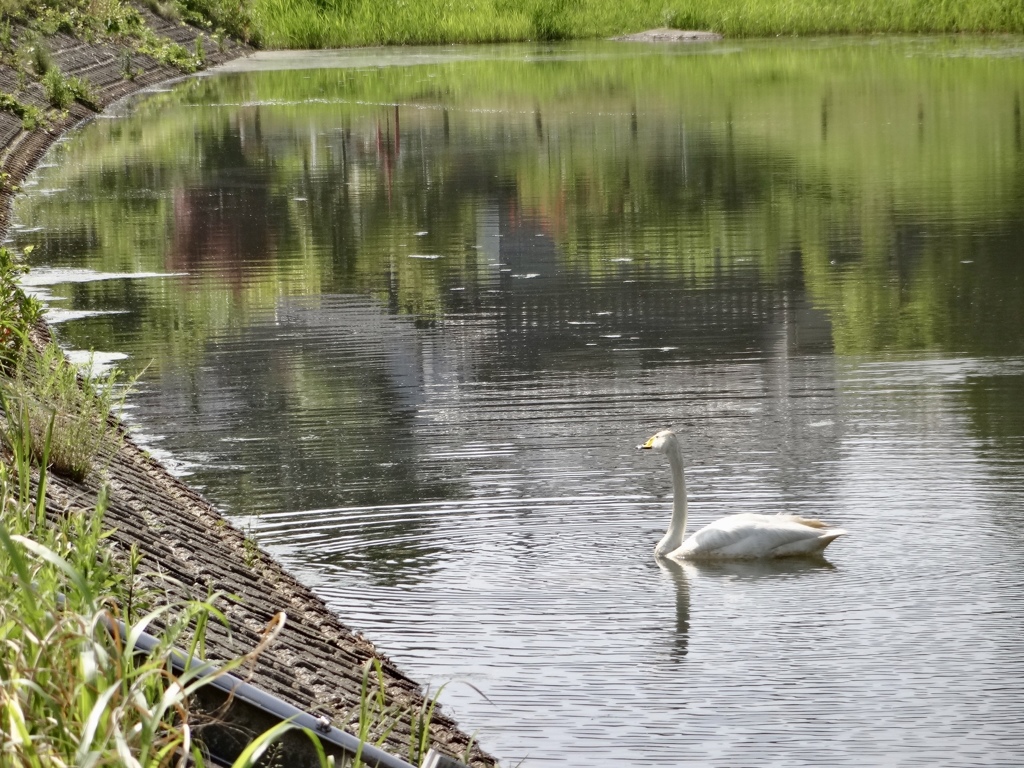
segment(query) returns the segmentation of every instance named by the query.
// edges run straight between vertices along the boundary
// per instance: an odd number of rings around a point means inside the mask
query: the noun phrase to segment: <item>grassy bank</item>
[[[1024,32],[1024,5],[1017,0],[780,0],[674,0],[668,19],[670,26],[686,29],[711,29],[731,37],[761,37],[783,35],[857,34],[868,33],[962,33]]]
[[[386,44],[423,44],[576,39],[611,36],[659,26],[711,30],[733,37],[750,36],[881,33],[1024,32],[1024,5],[1017,0],[746,0],[636,0],[627,4],[612,0],[404,0],[385,4],[370,0],[251,0],[248,22],[262,45],[272,48],[318,48]]]
[[[273,48],[318,48],[386,44],[476,43],[536,40],[557,40],[606,36],[663,25],[667,20],[661,0],[636,0],[628,4],[609,0],[406,0],[382,4],[371,0],[253,0],[252,18],[263,45]]]
[[[105,473],[122,442],[114,420],[118,397],[114,375],[99,381],[81,378],[56,344],[33,331],[42,307],[19,289],[20,263],[9,249],[0,248],[0,723],[0,765],[204,765],[204,751],[194,729],[210,716],[190,711],[192,693],[207,682],[194,668],[174,674],[168,661],[173,646],[202,657],[207,626],[224,618],[213,596],[197,602],[176,600],[137,567],[143,560],[136,550],[115,555],[104,520],[106,506]],[[95,83],[72,73],[83,64],[65,50],[93,46],[85,66],[92,73],[119,50],[123,59],[113,65],[126,83],[142,77],[168,77],[203,67],[208,51],[202,39],[191,50],[153,31],[138,8],[119,0],[30,4],[19,0],[0,0],[0,115],[5,137],[18,139],[0,174],[0,198],[5,204],[35,156],[59,132],[130,88],[108,80]],[[135,654],[133,636],[145,631],[156,634],[160,645],[154,654]],[[59,506],[51,500],[54,484],[76,487],[80,501]],[[255,657],[251,653],[220,663],[224,673]],[[238,762],[251,765],[264,742]]]
[[[214,36],[227,36],[261,47],[283,49],[330,48],[351,46],[542,41],[607,37],[657,27],[710,30],[732,37],[881,33],[1024,33],[1024,5],[1017,0],[732,0],[635,0],[627,4],[614,0],[399,0],[383,3],[367,0],[145,0],[140,4],[163,18],[185,21],[207,30]],[[0,0],[0,16],[17,21],[32,18],[38,27],[64,31],[85,30],[97,35],[137,36],[142,28],[130,2],[115,0],[97,4],[81,0],[44,2],[41,7],[23,0]],[[202,66],[194,52],[153,45],[155,54],[185,69]]]

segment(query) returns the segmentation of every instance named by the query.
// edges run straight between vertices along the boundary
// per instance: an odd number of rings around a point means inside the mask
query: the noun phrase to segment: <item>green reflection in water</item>
[[[988,441],[1002,451],[1004,455],[1024,456],[1024,408],[1021,401],[1024,396],[1024,375],[973,376],[968,379],[966,388],[965,401],[970,413],[975,434],[983,440]]]
[[[282,295],[363,292],[429,324],[453,306],[452,287],[465,288],[470,299],[494,277],[480,246],[484,218],[495,205],[508,220],[534,219],[554,241],[558,268],[583,284],[609,280],[611,259],[628,260],[646,275],[688,274],[696,287],[713,285],[723,270],[775,286],[800,273],[814,305],[829,312],[838,354],[915,349],[984,355],[1024,352],[1024,292],[1020,288],[1024,65],[1017,40],[953,40],[725,46],[680,50],[599,45],[461,51],[452,61],[403,66],[258,72],[203,78],[147,99],[126,119],[97,122],[68,141],[40,182],[62,192],[23,199],[18,216],[45,233],[22,238],[39,242],[38,259],[49,264],[87,261],[103,271],[188,271],[189,279],[161,284],[159,303],[135,286],[131,296],[110,296],[111,286],[77,286],[74,291],[92,307],[147,305],[145,325],[131,330],[160,340],[146,346],[181,363],[215,332],[271,311]]]
[[[643,379],[644,369],[677,361],[772,356],[779,325],[800,314],[801,333],[816,332],[839,355],[908,353],[1017,357],[1024,352],[1024,260],[1021,253],[1024,63],[1013,42],[961,40],[752,44],[683,49],[580,45],[545,48],[455,49],[446,60],[436,52],[352,53],[353,67],[238,73],[192,80],[139,102],[125,118],[97,121],[66,141],[38,177],[42,189],[19,200],[20,243],[35,243],[37,263],[121,272],[188,273],[172,280],[82,282],[53,288],[72,309],[123,311],[66,325],[61,335],[71,345],[129,352],[160,394],[150,400],[184,425],[173,448],[217,453],[200,477],[217,501],[237,513],[466,498],[465,480],[416,452],[428,354],[454,371],[479,383],[512,381],[505,394],[533,387],[536,371]],[[403,579],[438,553],[417,533],[432,521],[398,514],[368,537],[360,565],[380,580]],[[1020,381],[1012,377],[995,382],[975,379],[962,396],[978,436],[1019,447]],[[615,310],[609,328],[588,335],[566,322],[590,319],[600,310]],[[597,334],[643,337],[626,356]],[[417,331],[466,317],[464,335]],[[361,296],[351,312],[333,295]],[[279,315],[290,340],[274,335]],[[345,341],[357,330],[366,342]]]

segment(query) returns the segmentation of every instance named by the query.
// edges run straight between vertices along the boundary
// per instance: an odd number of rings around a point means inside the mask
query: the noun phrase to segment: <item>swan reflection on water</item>
[[[712,560],[690,561],[684,563],[658,558],[659,562],[669,566],[679,566],[692,578],[699,576],[704,577],[731,577],[737,580],[750,581],[773,576],[805,574],[818,571],[833,571],[837,568],[823,556],[810,557],[794,557],[760,560]]]
[[[690,584],[686,566],[681,563],[656,557],[655,561],[662,573],[662,577],[672,581],[675,588],[675,632],[673,638],[673,646],[670,654],[674,661],[682,661],[688,653],[690,622]]]
[[[663,578],[672,582],[675,594],[675,630],[672,640],[671,658],[682,662],[688,652],[690,634],[691,584],[702,579],[717,579],[726,578],[743,582],[749,582],[771,577],[799,577],[806,574],[835,571],[836,567],[822,556],[812,556],[757,560],[714,560],[682,562],[658,556],[655,560]]]

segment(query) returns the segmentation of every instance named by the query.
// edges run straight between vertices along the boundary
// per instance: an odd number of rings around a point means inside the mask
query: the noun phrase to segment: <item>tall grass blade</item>
[[[20,545],[40,558],[54,566],[64,573],[87,603],[93,605],[95,598],[91,585],[84,579],[81,573],[74,568],[64,559],[48,548],[26,537],[19,535],[11,536],[11,541]]]
[[[80,765],[84,764],[92,749],[92,743],[103,719],[109,717],[108,706],[114,695],[120,692],[120,686],[117,682],[109,686],[98,696],[85,721],[78,749],[75,754],[76,762]]]

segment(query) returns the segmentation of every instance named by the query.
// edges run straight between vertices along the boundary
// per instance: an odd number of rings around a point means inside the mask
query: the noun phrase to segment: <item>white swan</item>
[[[637,448],[651,449],[667,455],[671,466],[674,494],[672,520],[665,535],[654,548],[656,556],[681,561],[691,559],[745,559],[819,555],[836,538],[846,533],[843,529],[830,527],[821,521],[792,515],[735,514],[722,518],[702,528],[684,540],[687,521],[687,504],[682,454],[676,433],[663,429]]]

